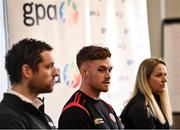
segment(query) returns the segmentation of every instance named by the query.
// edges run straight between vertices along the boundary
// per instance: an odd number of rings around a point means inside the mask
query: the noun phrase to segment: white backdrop
[[[53,119],[56,125],[62,108],[65,103],[75,90],[77,90],[80,83],[80,76],[75,63],[76,52],[83,46],[93,44],[109,47],[112,53],[112,62],[113,66],[111,86],[109,92],[105,94],[102,94],[102,98],[109,102],[114,108],[118,115],[119,115],[123,108],[123,102],[128,99],[132,90],[134,84],[136,72],[140,62],[145,58],[150,57],[149,37],[148,30],[146,0],[45,0],[7,0],[7,6],[9,41],[10,46],[22,38],[31,37],[39,39],[51,44],[54,48],[55,65],[61,69],[61,83],[54,85],[54,91],[50,94],[41,95],[45,97],[46,111]]]

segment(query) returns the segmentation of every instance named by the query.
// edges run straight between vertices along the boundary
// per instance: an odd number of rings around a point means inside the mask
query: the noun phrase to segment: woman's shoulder
[[[143,95],[139,93],[137,94],[132,98],[130,100],[127,105],[128,106],[134,107],[133,106],[135,107],[138,106],[136,107],[140,106],[144,106],[145,104],[145,99],[144,95]]]
[[[144,96],[140,95],[135,95],[128,103],[123,110],[121,114],[121,118],[123,118],[127,116],[130,116],[131,114],[131,117],[134,116],[136,117],[138,115],[145,114],[147,107],[145,103],[145,99]]]

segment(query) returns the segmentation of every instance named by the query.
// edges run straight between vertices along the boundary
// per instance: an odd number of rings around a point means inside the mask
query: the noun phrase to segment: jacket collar
[[[37,108],[39,108],[42,104],[43,106],[43,101],[41,99],[37,98],[33,101],[32,101],[23,95],[11,89],[7,91],[7,93],[12,94],[18,96],[21,100],[31,104],[35,106]]]

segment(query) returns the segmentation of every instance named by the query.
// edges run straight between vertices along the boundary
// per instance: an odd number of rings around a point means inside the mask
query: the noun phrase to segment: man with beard
[[[51,46],[44,42],[33,39],[24,39],[13,45],[11,49],[7,53],[5,59],[5,67],[7,71],[10,81],[12,87],[4,95],[3,99],[0,104],[0,128],[7,129],[48,129],[55,128],[53,123],[49,116],[44,113],[44,107],[43,100],[39,99],[37,94],[43,93],[52,92],[55,81],[55,77],[58,76],[58,70],[54,66],[54,62],[51,54],[52,48]]]
[[[65,105],[60,116],[58,124],[58,128],[63,129],[68,129],[66,128],[73,129],[120,129],[121,127],[120,121],[112,107],[101,99],[100,97],[100,93],[103,92],[107,92],[109,88],[111,75],[110,75],[112,68],[112,66],[110,60],[111,54],[108,48],[97,46],[86,46],[81,49],[77,55],[76,60],[82,79],[82,81],[79,90],[76,91]]]

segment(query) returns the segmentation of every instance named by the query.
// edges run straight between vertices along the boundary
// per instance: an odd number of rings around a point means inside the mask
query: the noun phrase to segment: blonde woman
[[[132,97],[127,104],[124,109],[120,116],[125,128],[145,128],[156,129],[161,128],[168,129],[173,122],[172,117],[172,113],[168,94],[167,83],[167,71],[166,64],[162,59],[156,58],[150,58],[146,59],[141,63],[138,71],[137,74],[135,86]]]

